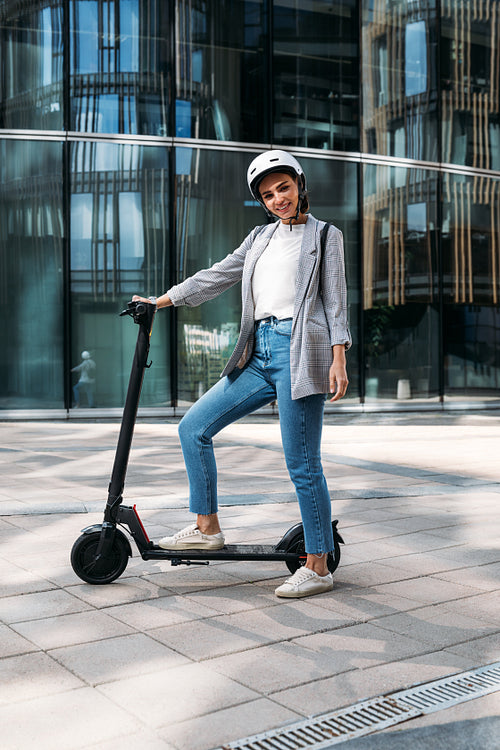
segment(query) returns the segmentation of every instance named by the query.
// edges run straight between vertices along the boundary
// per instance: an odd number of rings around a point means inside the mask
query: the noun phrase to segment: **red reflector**
[[[140,525],[145,537],[148,542],[150,541],[148,535],[136,509],[136,505],[133,505],[133,510]]]

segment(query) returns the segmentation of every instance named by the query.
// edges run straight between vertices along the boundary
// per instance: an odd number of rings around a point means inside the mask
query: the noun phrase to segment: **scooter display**
[[[221,549],[212,551],[202,550],[164,550],[150,540],[136,508],[123,505],[123,492],[130,451],[145,370],[152,365],[148,361],[151,335],[156,308],[153,304],[132,301],[120,315],[130,316],[139,327],[134,356],[108,493],[103,522],[85,528],[72,547],[71,562],[74,572],[85,582],[98,585],[111,583],[123,573],[132,554],[132,548],[129,535],[134,541],[143,560],[169,560],[173,566],[184,565],[208,565],[210,561],[223,560],[266,560],[283,561],[292,574],[306,562],[303,526],[300,522],[288,530],[276,545],[252,545],[246,544],[226,545]],[[334,540],[334,551],[328,555],[328,567],[331,573],[335,571],[340,561],[340,544],[344,543],[334,520],[332,524]]]

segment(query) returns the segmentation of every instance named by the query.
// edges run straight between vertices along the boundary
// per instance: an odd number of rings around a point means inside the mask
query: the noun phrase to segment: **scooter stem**
[[[139,326],[139,329],[126,398],[114,462],[108,490],[108,498],[105,515],[105,520],[116,520],[110,517],[121,502],[131,445],[145,369],[147,365],[153,321],[156,309],[156,305],[140,302],[128,302],[128,309],[123,311],[120,315],[130,315]]]

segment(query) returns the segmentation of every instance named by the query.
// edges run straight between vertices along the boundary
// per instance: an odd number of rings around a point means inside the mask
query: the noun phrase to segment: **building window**
[[[425,20],[406,24],[405,35],[405,93],[407,97],[425,93],[428,87],[427,56],[427,34]]]

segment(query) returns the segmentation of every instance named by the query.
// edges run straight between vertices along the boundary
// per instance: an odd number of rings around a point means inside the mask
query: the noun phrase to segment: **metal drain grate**
[[[429,683],[425,685],[396,693],[398,701],[420,710],[422,714],[429,713],[493,692],[500,689],[500,662],[465,673]]]
[[[444,709],[452,706],[500,690],[500,661],[483,667],[388,695],[361,702],[349,707],[244,739],[226,744],[217,750],[325,750],[336,744],[390,727],[421,715]]]

